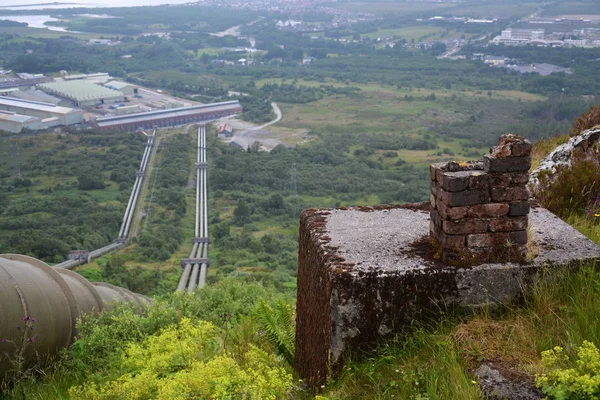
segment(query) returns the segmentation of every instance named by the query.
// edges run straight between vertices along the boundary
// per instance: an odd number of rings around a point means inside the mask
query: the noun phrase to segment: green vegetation
[[[144,142],[142,134],[102,133],[87,131],[80,133],[39,135],[34,137],[8,138],[0,141],[0,252],[26,254],[51,262],[62,262],[72,249],[95,249],[112,242],[117,235],[131,187],[144,150]]]
[[[0,67],[20,72],[42,73],[105,71],[139,85],[163,89],[197,102],[223,101],[234,91],[245,109],[242,119],[260,123],[275,119],[270,102],[278,102],[284,116],[271,132],[302,132],[303,145],[291,149],[280,145],[267,154],[256,143],[244,151],[219,142],[209,127],[209,215],[210,251],[209,286],[191,296],[172,294],[181,273],[179,260],[189,254],[194,222],[194,135],[176,132],[160,133],[156,164],[149,180],[137,239],[127,248],[103,257],[79,270],[83,275],[158,296],[143,316],[122,307],[80,324],[78,340],[51,366],[24,373],[13,386],[5,386],[0,398],[54,399],[59,398],[314,398],[292,372],[297,254],[298,215],[303,208],[425,201],[429,195],[428,163],[479,158],[501,133],[513,132],[537,142],[536,159],[568,137],[545,139],[559,133],[567,133],[574,118],[598,100],[597,49],[480,46],[476,39],[504,28],[509,21],[538,11],[537,2],[510,1],[495,3],[448,3],[334,2],[327,6],[376,14],[382,18],[306,33],[279,30],[274,22],[289,15],[200,7],[150,7],[101,10],[118,18],[86,18],[83,9],[61,11],[78,34],[49,32],[30,34],[34,30],[0,20]],[[480,399],[483,395],[471,371],[483,362],[492,362],[530,383],[536,374],[545,393],[556,398],[578,390],[568,383],[577,379],[582,390],[592,390],[577,358],[598,362],[591,344],[600,345],[600,288],[594,264],[577,271],[549,272],[538,280],[520,305],[507,304],[494,312],[475,310],[470,316],[447,314],[443,321],[415,322],[412,330],[378,344],[376,352],[354,353],[321,392],[320,399],[388,398],[433,399]],[[71,249],[100,247],[115,238],[143,150],[143,135],[99,132],[89,131],[19,137],[0,136],[0,252],[29,254],[49,262],[61,262]],[[541,196],[543,203],[593,240],[600,244],[598,164],[590,160],[577,163]],[[525,75],[472,60],[437,59],[447,44],[421,45],[417,42],[463,38],[474,42],[461,50],[464,55],[479,52],[533,62],[546,62],[572,68],[574,74]],[[431,13],[501,19],[488,25],[436,22],[415,23],[416,18],[430,18]],[[258,52],[233,51],[251,44],[245,39],[207,34],[242,24],[241,31],[255,38]],[[543,12],[566,13],[573,9],[592,11],[595,2],[554,3]],[[92,46],[79,39],[101,36],[121,43],[113,46]],[[330,17],[308,12],[302,17],[316,26]],[[383,36],[393,36],[394,48],[375,41]],[[565,357],[543,352],[560,346]],[[592,118],[578,121],[579,127],[599,122]]]

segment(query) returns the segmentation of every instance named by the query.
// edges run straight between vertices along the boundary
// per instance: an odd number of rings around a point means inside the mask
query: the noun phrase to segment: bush
[[[127,371],[118,378],[99,385],[93,384],[74,387],[68,391],[73,398],[84,399],[147,399],[152,398],[165,399],[214,398],[214,399],[237,398],[260,399],[273,399],[286,398],[292,386],[292,376],[283,368],[279,366],[275,357],[251,345],[241,358],[236,359],[225,351],[220,335],[220,330],[210,323],[203,321],[192,323],[190,319],[184,318],[176,325],[168,326],[158,334],[150,336],[142,342],[129,345],[119,364],[115,366],[118,371]]]
[[[540,174],[540,185],[535,195],[540,201],[544,207],[557,214],[562,216],[566,216],[572,212],[579,212],[584,210],[593,200],[600,187],[600,165],[598,160],[590,160],[583,159],[574,161],[571,168],[557,172],[556,178],[552,180],[550,175],[544,175]]]
[[[592,342],[584,341],[577,351],[577,360],[574,367],[568,369],[569,357],[563,353],[563,349],[558,346],[553,349],[542,352],[542,364],[549,372],[545,374],[536,375],[536,383],[550,399],[568,400],[585,399],[597,399],[600,394],[600,352]]]
[[[597,107],[590,107],[590,109],[575,120],[571,134],[571,136],[575,136],[586,130],[594,127],[600,124],[600,107],[596,106]]]

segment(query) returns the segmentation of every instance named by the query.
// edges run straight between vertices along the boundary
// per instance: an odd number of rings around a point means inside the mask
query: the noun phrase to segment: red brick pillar
[[[430,235],[438,251],[438,255],[443,261],[457,265],[473,265],[485,262],[526,262],[527,233],[529,206],[529,193],[526,186],[528,182],[528,171],[531,165],[531,143],[522,137],[510,134],[500,136],[498,143],[482,161],[463,163],[450,162],[430,165],[431,190]]]

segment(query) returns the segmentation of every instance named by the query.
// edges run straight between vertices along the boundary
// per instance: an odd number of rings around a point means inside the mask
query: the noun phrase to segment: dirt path
[[[268,126],[272,125],[278,122],[282,119],[282,113],[277,104],[273,102],[272,101],[271,105],[276,115],[276,119],[273,120],[265,124],[255,128],[251,128],[254,130],[259,130],[263,129]]]
[[[258,126],[256,124],[231,117],[222,118],[219,122],[228,124],[235,132],[233,138],[223,140],[226,142],[234,142],[246,149],[251,146],[256,142],[260,142],[261,146],[264,150],[270,151],[279,144],[285,144],[283,140],[265,128],[279,122],[282,118],[282,112],[276,103],[270,103],[276,115],[275,119],[265,124]]]
[[[214,33],[209,34],[213,36],[222,37],[227,35],[231,35],[236,37],[240,36],[240,27],[243,25],[238,25],[229,28],[223,31]],[[261,20],[263,18],[258,19],[247,24],[247,25],[251,25]]]

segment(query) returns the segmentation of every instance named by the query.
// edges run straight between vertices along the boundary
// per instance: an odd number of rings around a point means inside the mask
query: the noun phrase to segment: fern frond
[[[295,334],[295,314],[293,308],[288,304],[280,300],[275,303],[271,306],[267,302],[262,301],[258,304],[254,314],[257,321],[264,332],[265,337],[271,345],[275,347],[279,355],[281,356],[292,366],[294,358]]]

